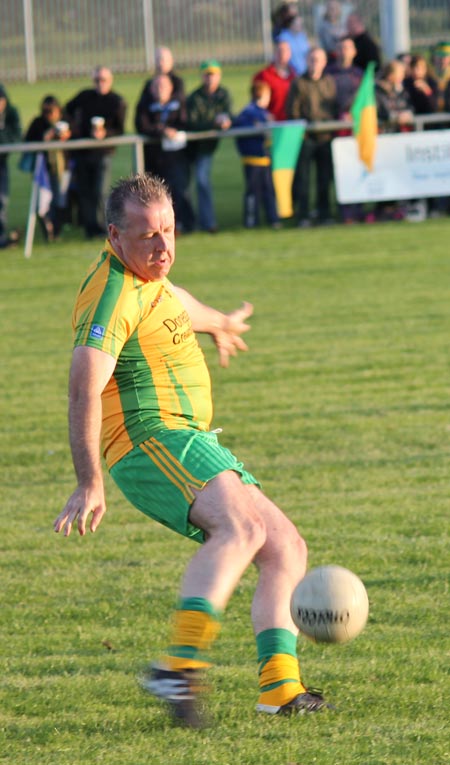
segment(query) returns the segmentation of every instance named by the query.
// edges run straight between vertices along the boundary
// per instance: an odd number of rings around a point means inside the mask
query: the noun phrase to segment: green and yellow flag
[[[293,125],[294,126],[285,125],[272,128],[272,173],[277,205],[278,214],[280,218],[287,218],[293,216],[292,197],[292,185],[298,158],[305,130],[305,126]]]
[[[375,79],[374,74],[375,66],[375,62],[370,62],[364,74],[353,103],[351,110],[353,121],[353,133],[357,141],[359,156],[360,160],[364,163],[369,172],[373,172],[376,144],[376,138],[378,130],[377,125],[377,113],[375,95]]]

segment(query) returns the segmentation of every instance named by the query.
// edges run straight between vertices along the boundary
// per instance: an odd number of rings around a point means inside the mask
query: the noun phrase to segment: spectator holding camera
[[[180,102],[174,92],[172,79],[166,74],[158,74],[151,80],[150,89],[151,99],[145,102],[141,100],[137,107],[136,118],[140,126],[140,133],[154,139],[152,143],[144,144],[145,171],[151,173],[166,181],[173,197],[177,234],[191,232],[194,227],[194,215],[188,194],[189,180],[189,170],[186,143],[186,107],[184,101]]]
[[[135,128],[138,133],[145,132],[141,128],[141,116],[154,99],[152,92],[152,83],[155,78],[160,75],[167,75],[170,79],[172,86],[172,98],[176,100],[182,105],[184,105],[185,99],[185,92],[183,79],[174,71],[174,59],[171,50],[165,46],[159,46],[155,52],[155,69],[154,74],[151,78],[146,80],[137,105],[135,115]]]
[[[51,187],[52,197],[48,211],[38,214],[39,220],[46,240],[50,242],[59,236],[62,227],[66,205],[66,197],[70,175],[68,167],[68,153],[63,149],[56,148],[45,152],[45,161]],[[71,136],[69,123],[62,119],[62,108],[56,97],[49,95],[42,100],[40,114],[32,120],[23,139],[28,142],[40,142],[57,141],[66,142]]]

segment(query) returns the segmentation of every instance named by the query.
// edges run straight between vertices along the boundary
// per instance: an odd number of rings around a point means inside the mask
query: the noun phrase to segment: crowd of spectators
[[[330,0],[322,6],[314,37],[306,32],[296,2],[281,2],[272,15],[274,50],[273,61],[255,73],[249,85],[250,101],[240,114],[233,114],[230,91],[222,84],[222,67],[215,58],[200,63],[200,82],[193,92],[187,95],[182,77],[175,71],[172,53],[166,46],[156,49],[154,75],[145,81],[133,115],[136,132],[153,140],[145,145],[145,169],[165,179],[173,195],[178,234],[187,234],[197,228],[212,234],[218,231],[211,176],[214,154],[219,143],[219,136],[189,141],[186,133],[263,125],[269,122],[301,119],[308,121],[350,120],[352,104],[368,63],[374,62],[376,73],[375,94],[380,133],[411,130],[413,116],[450,111],[450,41],[436,44],[429,57],[404,51],[393,60],[383,62],[381,48],[351,4]],[[38,217],[48,242],[59,236],[69,208],[78,205],[77,218],[88,239],[105,236],[104,203],[110,184],[113,146],[102,146],[102,139],[124,134],[127,103],[113,88],[112,70],[100,65],[94,72],[92,86],[81,91],[64,105],[51,95],[44,96],[39,112],[23,134],[18,111],[10,102],[4,87],[0,84],[0,143],[24,141],[60,141],[61,149],[53,147],[44,153],[52,194],[51,206]],[[333,205],[333,171],[331,144],[334,136],[350,134],[350,130],[318,132],[306,129],[299,155],[292,190],[296,221],[300,227],[403,218],[401,206],[394,203],[376,205],[368,214],[362,205]],[[259,224],[261,208],[268,224],[276,229],[280,226],[271,174],[271,156],[266,134],[239,137],[235,143],[242,160],[244,179],[243,222],[248,229]],[[8,182],[8,154],[0,154],[0,248],[16,242],[17,233],[7,230]],[[99,147],[70,152],[71,138],[95,138]],[[428,206],[430,214],[448,214],[448,199],[431,200]],[[22,156],[22,169],[32,170],[36,154]],[[315,166],[315,199],[310,201],[311,169]],[[190,193],[191,176],[195,184],[197,204],[193,204]]]

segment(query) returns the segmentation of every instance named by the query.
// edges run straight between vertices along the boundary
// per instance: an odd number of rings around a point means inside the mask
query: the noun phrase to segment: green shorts
[[[215,432],[205,432],[186,429],[184,430],[163,430],[133,449],[111,468],[111,476],[127,499],[138,509],[150,517],[173,530],[198,542],[204,542],[204,532],[189,522],[189,509],[195,498],[192,489],[201,490],[207,482],[224,471],[233,470],[238,473],[244,484],[260,485],[228,449],[221,446]]]

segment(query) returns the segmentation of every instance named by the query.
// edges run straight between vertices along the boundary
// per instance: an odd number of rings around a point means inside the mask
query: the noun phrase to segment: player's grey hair
[[[162,179],[157,176],[146,173],[138,174],[118,180],[112,187],[110,194],[106,203],[106,221],[108,225],[111,224],[122,230],[126,228],[126,219],[125,206],[127,202],[136,203],[146,207],[155,202],[159,202],[167,200],[172,204],[172,197],[167,185]]]

